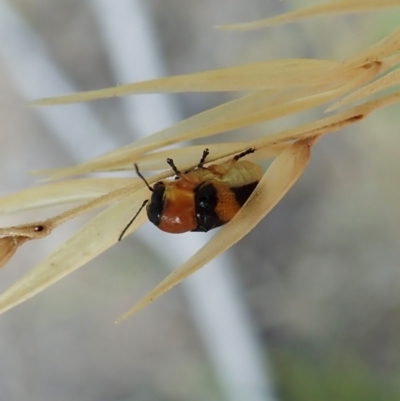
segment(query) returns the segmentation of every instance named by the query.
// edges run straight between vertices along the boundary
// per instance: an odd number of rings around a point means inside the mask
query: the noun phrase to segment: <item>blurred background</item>
[[[311,163],[297,184],[270,214],[228,253],[197,274],[199,281],[181,285],[123,324],[115,326],[113,321],[205,242],[200,233],[172,237],[148,225],[87,265],[22,305],[0,317],[0,401],[61,401],[74,400],[97,401],[233,401],[315,401],[400,400],[400,206],[398,121],[400,105],[378,111],[364,121],[324,139],[315,147]],[[256,32],[223,32],[212,28],[217,24],[249,21],[317,3],[303,0],[138,1],[0,0],[0,196],[35,185],[36,180],[27,171],[72,165],[112,149],[233,98],[233,94],[205,93],[103,100],[86,104],[34,110],[26,107],[26,100],[78,90],[91,90],[142,79],[200,71],[265,59],[305,57],[344,59],[383,37],[400,25],[400,12],[394,11],[352,16],[326,17]],[[83,224],[90,216],[59,228],[50,238],[26,244],[0,273],[0,290],[7,288]],[[324,108],[215,137],[215,141],[257,137],[321,117]],[[3,226],[50,216],[59,209],[21,216],[1,216],[0,222]]]

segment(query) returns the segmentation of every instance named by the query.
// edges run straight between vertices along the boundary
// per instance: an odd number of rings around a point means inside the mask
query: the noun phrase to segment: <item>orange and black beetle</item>
[[[209,153],[208,149],[205,149],[198,165],[182,174],[176,167],[172,159],[167,159],[167,163],[170,165],[176,176],[174,181],[158,181],[152,188],[140,173],[137,165],[135,164],[136,172],[143,180],[152,193],[151,198],[145,201],[142,206],[120,235],[119,240],[121,240],[126,231],[146,204],[148,219],[160,229],[170,233],[181,233],[191,231],[205,232],[229,222],[248,199],[262,177],[262,170],[260,166],[249,161],[238,161],[243,157],[254,152],[255,148],[251,148],[233,157],[231,161],[220,164],[214,164],[204,168],[204,164]]]

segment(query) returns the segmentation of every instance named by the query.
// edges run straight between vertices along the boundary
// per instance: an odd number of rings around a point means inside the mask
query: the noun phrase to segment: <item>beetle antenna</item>
[[[137,174],[144,182],[150,191],[153,192],[154,190],[149,184],[142,174],[140,173],[138,165],[135,162],[134,166]]]
[[[149,199],[148,199],[144,201],[142,205],[138,211],[135,215],[126,226],[121,233],[118,239],[118,241],[121,241],[124,235],[128,229],[132,224],[139,214],[146,204],[148,203]]]
[[[166,159],[167,164],[171,167],[176,176],[180,177],[181,173],[177,168],[174,163],[173,159],[169,158]]]
[[[243,152],[235,156],[234,155],[233,161],[235,161],[235,162],[247,155],[255,152],[256,149],[253,147],[254,148],[250,148]]]
[[[208,148],[206,148],[203,152],[202,156],[198,165],[197,166],[198,168],[202,168],[204,164],[206,159],[209,154],[210,153]]]

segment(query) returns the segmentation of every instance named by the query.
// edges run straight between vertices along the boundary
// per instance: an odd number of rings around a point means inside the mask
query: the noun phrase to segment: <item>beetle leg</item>
[[[255,148],[250,148],[242,152],[241,153],[234,156],[231,161],[228,165],[228,171],[230,170],[237,161],[249,154],[251,154],[255,152]]]
[[[205,162],[207,157],[208,157],[209,153],[210,153],[208,148],[206,148],[203,152],[202,156],[198,164],[195,168],[191,168],[191,169],[185,171],[184,174],[186,174],[192,171],[196,168],[198,169],[203,168]]]
[[[204,164],[206,159],[209,154],[210,153],[208,148],[206,148],[203,152],[202,156],[198,165],[197,164],[197,168],[202,168]]]
[[[118,241],[121,241],[124,235],[128,229],[129,228],[140,213],[141,211],[149,201],[149,199],[148,199],[144,201],[142,205],[139,209],[137,213],[135,215],[129,222],[125,227],[121,233],[118,239]]]
[[[170,166],[175,174],[178,178],[181,176],[181,173],[177,168],[174,163],[173,159],[169,158],[166,159],[168,165]]]
[[[138,165],[135,162],[134,166],[137,174],[144,182],[150,191],[153,192],[154,190],[149,184],[142,174],[140,173]]]
[[[235,162],[247,155],[250,154],[254,153],[255,152],[255,148],[250,148],[245,151],[235,156],[234,157],[232,161],[233,162]]]
[[[231,160],[221,164],[218,164],[210,166],[207,168],[215,174],[217,174],[222,177],[224,175],[228,173],[233,167],[236,162],[242,158],[247,155],[255,152],[255,148],[250,148],[235,156],[231,159]]]

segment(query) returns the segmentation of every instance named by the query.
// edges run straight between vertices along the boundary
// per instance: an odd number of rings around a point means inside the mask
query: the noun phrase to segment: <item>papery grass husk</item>
[[[117,242],[121,229],[126,222],[131,217],[129,212],[132,208],[138,208],[143,200],[138,200],[136,194],[125,197],[123,200],[114,204],[95,217],[63,244],[54,252],[42,261],[0,296],[0,311],[3,312],[23,302],[37,294],[52,284],[58,281],[109,248]],[[128,234],[136,229],[146,221],[146,215],[141,213],[126,233]]]
[[[8,236],[0,238],[0,268],[2,267],[10,260],[17,250],[19,246],[28,241],[29,241],[29,238],[25,236],[21,236],[11,235],[13,236]]]
[[[360,88],[399,63],[399,56],[393,54],[400,50],[400,28],[391,34],[352,57],[341,62],[325,60],[309,60],[305,59],[281,60],[274,62],[257,63],[259,70],[256,78],[252,76],[255,64],[246,72],[245,66],[240,66],[240,74],[265,85],[270,85],[270,89],[259,90],[206,111],[179,122],[168,128],[124,147],[95,158],[78,166],[47,172],[51,180],[87,173],[123,169],[135,162],[140,165],[140,157],[147,153],[176,143],[205,137],[294,114],[329,102]],[[111,91],[113,96],[140,93],[146,88],[149,92],[167,90],[171,91],[194,90],[196,78],[203,84],[206,73],[183,75],[176,86],[177,77],[170,77],[139,83],[124,85],[114,88],[43,99],[33,102],[34,105],[53,104],[60,104],[107,97]],[[226,88],[237,85],[238,66],[221,70],[216,70],[209,72],[214,78],[224,73],[228,75],[225,79]],[[285,63],[291,67],[280,71],[280,80],[278,84],[274,81],[275,76],[267,75],[273,66],[282,68]],[[216,155],[211,161],[220,159],[220,155],[217,149],[211,153]],[[261,67],[269,66],[262,75]],[[386,82],[396,78],[390,75]],[[313,77],[305,81],[304,76]],[[298,83],[293,87],[293,80]],[[289,70],[295,78],[290,77]],[[252,90],[251,86],[244,89]]]
[[[80,174],[128,170],[137,162],[141,170],[163,170],[158,174],[146,178],[150,184],[174,175],[164,160],[171,156],[182,171],[192,168],[206,146],[211,152],[207,163],[222,162],[251,147],[255,147],[256,152],[245,157],[253,161],[275,158],[253,194],[235,217],[214,236],[212,240],[135,305],[121,320],[141,309],[234,244],[247,233],[270,211],[302,174],[310,158],[311,148],[318,138],[360,121],[377,109],[400,101],[400,91],[372,100],[367,98],[400,82],[398,70],[387,73],[393,67],[397,68],[400,61],[400,28],[391,34],[344,61],[295,59],[262,62],[176,77],[169,77],[94,91],[43,99],[33,102],[34,106],[62,104],[128,94],[189,91],[226,91],[247,90],[251,93],[184,120],[168,128],[132,144],[100,156],[74,167],[42,172],[50,179],[58,179]],[[0,313],[30,298],[92,259],[117,242],[122,230],[149,194],[143,182],[137,179],[107,178],[85,178],[47,184],[0,199],[0,213],[12,213],[75,202],[84,203],[46,220],[25,225],[0,229],[0,266],[8,261],[24,242],[45,237],[59,225],[84,213],[102,208],[106,208],[37,266],[0,296]],[[268,121],[334,102],[327,110],[345,106],[354,101],[365,102],[357,106],[278,133],[266,135],[257,139],[238,142],[188,146],[180,149],[162,149],[184,141],[207,137],[250,125]],[[338,1],[272,18],[268,23],[282,23],[323,13],[356,12],[400,5],[400,1],[372,1],[338,0]],[[141,213],[126,234],[131,233],[147,220],[145,213]]]
[[[137,156],[137,150],[134,148],[127,149],[121,148],[121,152],[115,151],[93,160],[74,167],[55,169],[36,171],[35,174],[47,176],[47,179],[53,180],[88,173],[125,171],[130,170],[134,170],[134,162],[139,166],[140,171],[157,170],[162,170],[168,167],[166,161],[167,158],[172,158],[178,166],[184,166],[183,169],[192,167],[193,163],[202,153],[205,147],[204,145],[194,145],[160,151]],[[206,145],[210,152],[209,161],[220,160],[224,157],[235,154],[240,152],[248,146],[247,142],[227,142]],[[276,157],[283,150],[284,144],[277,144],[250,156],[249,159],[254,161]]]
[[[371,96],[384,90],[400,84],[400,70],[398,69],[393,71],[371,83],[353,92],[343,98],[339,101],[335,103],[326,110],[328,112],[333,111],[337,109]]]
[[[31,106],[47,106],[73,103],[136,94],[142,94],[168,92],[174,93],[178,92],[257,91],[264,89],[281,89],[297,87],[306,87],[318,84],[330,83],[334,81],[339,83],[345,81],[347,77],[334,77],[326,73],[338,66],[339,61],[311,59],[284,59],[259,62],[197,73],[168,77],[121,85],[115,87],[41,99],[31,102]]]
[[[292,92],[276,93],[272,97],[270,91],[259,91],[216,107],[179,122],[174,125],[127,146],[105,154],[80,165],[71,168],[54,170],[45,172],[50,179],[58,179],[81,174],[121,169],[125,166],[132,166],[133,162],[137,163],[141,169],[147,169],[146,164],[142,164],[140,157],[147,152],[184,141],[202,138],[255,124],[262,123],[297,113],[319,106],[337,98],[368,82],[391,66],[381,63],[372,63],[368,68],[362,67],[357,68],[352,80],[340,85],[335,84],[296,89]],[[210,146],[211,153],[209,160],[213,161],[242,150],[241,145],[218,144]],[[147,160],[151,159],[158,160],[156,155],[146,155]],[[229,153],[220,151],[228,146],[232,149]],[[160,164],[153,164],[152,168],[163,168]],[[188,149],[188,154],[195,159],[195,155]],[[173,149],[169,157],[175,158]]]
[[[53,206],[68,205],[75,203],[80,203],[90,201],[117,189],[125,187],[130,184],[139,181],[133,178],[84,178],[58,182],[54,182],[25,190],[5,196],[0,198],[0,214],[9,214],[41,209]]]

